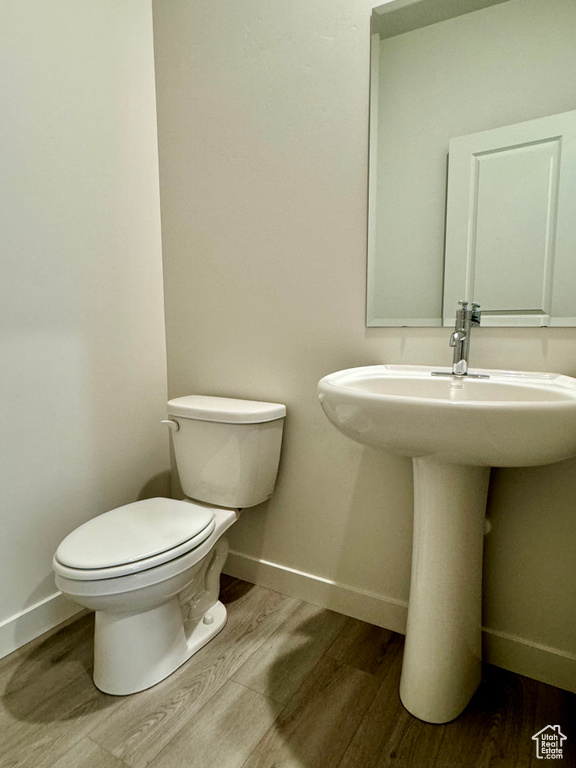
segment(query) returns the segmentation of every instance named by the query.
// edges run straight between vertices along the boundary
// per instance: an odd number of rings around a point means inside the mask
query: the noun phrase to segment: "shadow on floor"
[[[59,722],[76,719],[81,716],[84,709],[93,713],[114,706],[120,699],[103,693],[95,687],[92,677],[93,655],[94,613],[88,613],[78,619],[73,619],[45,636],[34,641],[0,662],[0,708],[17,720],[33,723]],[[254,589],[253,585],[223,576],[221,598],[224,603],[230,605]]]
[[[393,765],[398,768],[526,768],[539,765],[532,736],[549,724],[558,724],[566,737],[563,765],[576,766],[576,695],[490,665],[484,665],[482,683],[466,710],[451,723],[435,725],[420,721],[404,709],[398,694],[404,637],[355,621],[353,633],[345,629],[304,680],[257,749],[270,760],[310,768],[386,768]],[[278,699],[288,669],[297,669],[307,657],[306,641],[295,650],[293,640],[288,639],[285,652],[280,651],[269,673],[269,695]],[[321,615],[297,627],[297,631],[310,645],[321,630]]]
[[[37,723],[54,722],[77,718],[81,707],[88,701],[92,710],[104,709],[113,703],[114,698],[97,691],[92,680],[94,619],[91,613],[65,624],[45,637],[34,641],[4,660],[0,666],[1,705],[14,719]]]

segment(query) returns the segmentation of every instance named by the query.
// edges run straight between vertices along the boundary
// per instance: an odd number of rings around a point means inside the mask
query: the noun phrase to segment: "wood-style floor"
[[[250,584],[223,576],[221,597],[229,612],[228,624],[220,635],[168,679],[148,691],[128,697],[112,697],[99,692],[91,681],[93,617],[87,615],[37,640],[0,662],[0,767],[5,768],[127,768],[415,768],[516,768],[543,765],[536,757],[532,735],[545,726],[558,724],[566,737],[564,759],[554,761],[563,768],[576,766],[576,696],[487,665],[484,681],[465,713],[452,723],[440,726],[422,723],[406,712],[397,698],[403,640],[401,636]]]

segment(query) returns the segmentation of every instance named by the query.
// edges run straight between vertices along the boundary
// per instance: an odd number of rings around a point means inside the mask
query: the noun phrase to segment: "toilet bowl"
[[[57,588],[77,604],[95,611],[94,682],[101,691],[116,695],[125,695],[141,691],[163,680],[214,637],[226,624],[226,609],[218,599],[220,575],[229,549],[224,533],[239,517],[242,508],[259,504],[270,497],[275,483],[280,453],[285,406],[279,404],[201,396],[187,396],[168,402],[168,423],[173,430],[175,455],[182,486],[188,498],[182,501],[160,498],[143,500],[114,509],[88,521],[64,538],[52,560]]]

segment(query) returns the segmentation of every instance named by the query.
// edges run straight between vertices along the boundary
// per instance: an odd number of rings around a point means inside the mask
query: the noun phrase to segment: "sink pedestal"
[[[466,706],[480,683],[481,675],[481,634],[482,562],[484,525],[490,468],[446,463],[427,458],[414,458],[414,531],[410,594],[406,640],[399,696],[407,710],[420,719],[432,723],[445,723],[457,717]]]

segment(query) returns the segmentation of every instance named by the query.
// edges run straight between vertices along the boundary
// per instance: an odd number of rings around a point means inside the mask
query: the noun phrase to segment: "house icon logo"
[[[549,725],[544,728],[531,737],[536,743],[536,757],[539,759],[563,759],[563,753],[562,744],[567,738],[561,731],[559,725]]]

